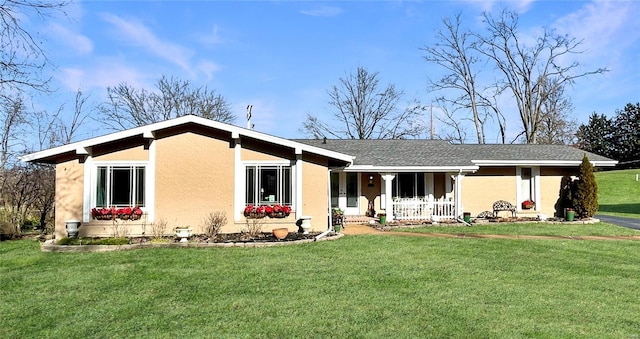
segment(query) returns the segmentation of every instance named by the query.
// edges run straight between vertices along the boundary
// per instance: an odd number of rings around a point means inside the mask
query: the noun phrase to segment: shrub
[[[58,240],[57,243],[59,245],[122,245],[129,244],[129,239],[121,237],[107,238],[69,238],[65,237]]]
[[[593,167],[585,153],[580,168],[580,176],[576,184],[575,191],[573,195],[573,203],[577,216],[581,218],[591,217],[598,211],[597,190],[597,185],[593,171]]]
[[[221,211],[215,211],[217,212],[212,212],[207,215],[205,219],[205,235],[211,238],[215,237],[219,233],[221,229],[227,222],[227,217],[225,212]]]
[[[246,233],[251,237],[255,237],[261,233],[263,225],[263,223],[262,219],[258,219],[252,218],[254,219],[246,219]]]
[[[168,222],[164,219],[161,218],[156,221],[150,224],[151,228],[152,236],[154,239],[158,239],[162,238],[165,234],[167,228]]]

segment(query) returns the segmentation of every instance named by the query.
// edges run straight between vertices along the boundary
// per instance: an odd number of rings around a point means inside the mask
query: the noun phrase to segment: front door
[[[347,172],[333,172],[331,175],[331,202],[332,208],[339,208],[343,210],[346,215],[360,215],[359,203],[360,187],[359,188],[360,177],[359,173]]]

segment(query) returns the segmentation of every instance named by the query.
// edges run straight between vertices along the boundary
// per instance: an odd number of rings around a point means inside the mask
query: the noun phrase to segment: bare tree
[[[462,144],[466,143],[467,137],[467,130],[464,125],[462,120],[456,115],[454,111],[448,109],[446,100],[442,98],[438,98],[436,101],[442,113],[437,119],[444,124],[447,128],[440,131],[439,136],[440,139],[447,140],[453,143]]]
[[[550,89],[543,89],[549,94],[546,101],[542,103],[541,109],[542,113],[539,126],[537,138],[537,142],[543,144],[561,144],[568,145],[575,144],[576,140],[577,122],[569,116],[569,112],[571,112],[573,108],[571,101],[564,93],[564,88],[560,87],[556,90]],[[547,83],[542,86],[549,87],[555,87],[556,85],[552,83]]]
[[[26,88],[44,91],[48,90],[47,86],[49,79],[43,72],[49,62],[44,51],[41,46],[41,38],[27,31],[21,24],[21,18],[43,18],[61,9],[69,3],[65,1],[17,0],[2,0],[0,4],[0,96],[5,96],[9,93],[16,93]]]
[[[334,86],[328,93],[330,98],[329,103],[334,109],[332,123],[323,122],[315,116],[308,114],[307,119],[303,124],[302,132],[315,138],[328,137],[343,139],[399,139],[418,136],[423,129],[419,117],[424,108],[415,102],[399,112],[397,107],[404,93],[395,89],[395,86],[391,84],[382,89],[379,88],[378,72],[371,73],[363,67],[358,67],[356,72],[339,79],[339,84]]]
[[[537,143],[538,132],[543,115],[543,104],[548,101],[550,96],[559,91],[567,85],[571,85],[580,77],[606,72],[606,68],[599,68],[593,71],[583,72],[577,71],[581,64],[575,61],[566,61],[570,55],[582,52],[578,50],[583,41],[556,34],[553,30],[544,29],[541,36],[537,37],[532,47],[520,40],[518,29],[518,15],[514,12],[503,10],[498,18],[494,18],[490,13],[483,13],[484,21],[488,28],[488,35],[475,34],[480,43],[476,50],[488,57],[505,78],[495,83],[499,91],[508,90],[512,93],[517,106],[522,124],[522,133],[527,143]]]
[[[446,73],[436,81],[429,79],[430,91],[446,91],[451,90],[460,94],[452,97],[442,96],[437,99],[451,105],[454,112],[461,111],[465,117],[469,112],[475,128],[477,141],[480,145],[485,143],[484,124],[487,117],[486,110],[482,110],[480,106],[487,106],[477,88],[476,74],[477,70],[475,66],[480,60],[473,49],[474,37],[471,33],[462,31],[460,27],[461,22],[459,13],[453,20],[447,18],[443,20],[445,30],[437,30],[436,37],[438,41],[434,46],[426,46],[420,49],[426,52],[425,60],[438,65],[445,69]],[[456,124],[456,130],[460,127],[457,117],[449,115],[453,112],[447,112],[445,121]],[[459,138],[461,131],[457,130]]]
[[[16,159],[18,151],[17,147],[23,143],[20,137],[24,135],[24,130],[28,121],[25,104],[21,96],[12,97],[8,96],[4,96],[0,98],[0,121],[1,125],[0,136],[0,168],[5,169],[12,166]]]
[[[108,96],[108,101],[100,106],[100,110],[104,118],[101,122],[111,125],[113,129],[120,130],[166,120],[191,114],[226,123],[232,123],[236,119],[224,97],[205,87],[193,87],[190,82],[163,76],[156,85],[157,93],[143,89],[137,89],[125,83],[112,87],[107,88]]]

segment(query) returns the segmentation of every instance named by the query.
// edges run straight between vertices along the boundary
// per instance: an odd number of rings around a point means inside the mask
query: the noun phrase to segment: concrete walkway
[[[381,231],[366,225],[354,224],[349,224],[341,233],[348,235],[360,235],[365,234],[382,235],[405,236],[424,237],[447,238],[464,238],[487,239],[507,239],[540,240],[633,240],[640,241],[640,236],[547,236],[525,235],[503,235],[481,234],[465,234],[461,233],[457,234],[453,233],[427,233],[409,232]]]

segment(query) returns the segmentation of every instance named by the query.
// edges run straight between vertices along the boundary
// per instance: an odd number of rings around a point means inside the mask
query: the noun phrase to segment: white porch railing
[[[394,198],[392,202],[392,207],[394,218],[401,220],[418,220],[431,219],[433,215],[442,218],[456,218],[455,207],[455,201],[450,198],[435,199],[430,197],[417,197],[415,198]]]

